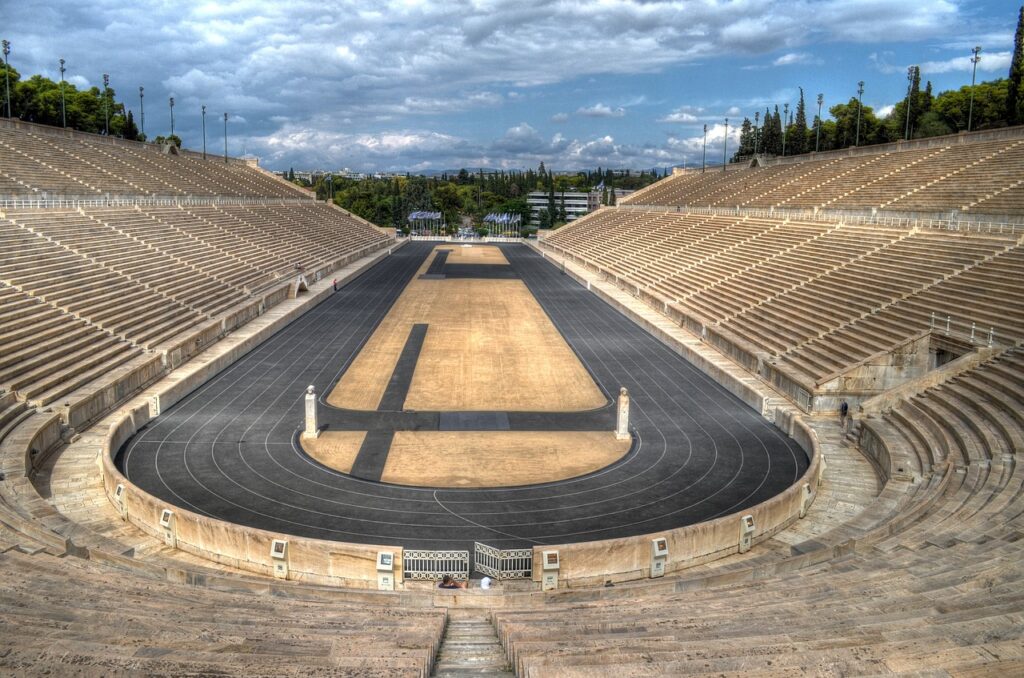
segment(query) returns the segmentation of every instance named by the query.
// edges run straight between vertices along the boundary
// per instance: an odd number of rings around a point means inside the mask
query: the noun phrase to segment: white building
[[[567,221],[572,221],[590,212],[594,211],[600,207],[601,192],[555,192],[554,201],[556,216],[564,202]],[[532,224],[538,224],[540,211],[548,209],[548,202],[549,194],[545,191],[532,191],[527,196],[527,200],[531,213],[530,220]]]

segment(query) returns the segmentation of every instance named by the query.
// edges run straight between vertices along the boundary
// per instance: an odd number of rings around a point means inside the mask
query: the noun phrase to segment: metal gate
[[[445,575],[451,575],[454,579],[462,581],[469,580],[469,551],[450,551],[403,550],[403,570],[405,579],[418,580],[439,580]]]
[[[480,543],[475,543],[474,554],[474,569],[497,580],[532,578],[532,569],[533,553],[532,549],[516,549],[502,550]]]

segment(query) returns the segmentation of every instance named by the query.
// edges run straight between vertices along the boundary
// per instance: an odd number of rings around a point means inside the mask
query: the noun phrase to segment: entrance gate
[[[445,575],[451,575],[455,580],[466,581],[469,577],[469,551],[439,551],[417,550],[404,550],[403,557],[404,578],[414,580],[439,580]]]
[[[532,578],[532,567],[533,553],[532,549],[516,549],[502,550],[477,542],[474,549],[474,569],[497,580],[522,579]]]

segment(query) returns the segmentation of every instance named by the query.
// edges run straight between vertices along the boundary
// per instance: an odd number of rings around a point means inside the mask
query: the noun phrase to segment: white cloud
[[[625,110],[622,106],[613,108],[602,103],[598,103],[591,106],[579,108],[575,113],[587,117],[600,117],[604,118],[621,117],[625,116]]]
[[[656,121],[666,123],[694,123],[700,120],[695,114],[680,109],[672,112]]]
[[[930,61],[919,64],[923,75],[952,72],[961,72],[968,73],[972,71],[972,56],[964,56],[954,57],[944,61]],[[985,54],[984,50],[980,55],[981,58],[977,65],[977,71],[982,72],[999,72],[1008,71],[1012,58],[1012,53],[1008,51]]]
[[[775,59],[772,63],[775,66],[783,66],[803,64],[820,64],[823,62],[810,53],[791,52],[783,55]]]
[[[877,70],[885,74],[905,74],[908,68],[913,65],[919,65],[923,77],[926,78],[931,75],[954,72],[970,73],[972,69],[972,54],[959,55],[943,60],[922,62],[918,64],[895,64],[891,62],[893,56],[892,52],[871,53],[869,58]],[[1012,57],[1012,52],[1004,51],[987,53],[982,51],[978,67],[979,72],[1000,73],[1008,70]]]
[[[888,0],[774,0],[719,2],[684,0],[599,0],[595,2],[464,0],[443,3],[424,0],[342,0],[328,8],[315,0],[234,0],[182,3],[159,0],[96,0],[85,4],[68,0],[3,3],[4,26],[15,43],[16,67],[23,73],[53,73],[57,56],[68,58],[68,81],[84,87],[107,71],[122,100],[137,106],[136,87],[146,85],[147,132],[167,126],[167,96],[180,96],[176,128],[187,142],[199,138],[199,105],[247,120],[248,150],[266,150],[269,164],[285,156],[298,167],[350,158],[391,167],[431,162],[465,164],[495,155],[501,144],[513,144],[508,124],[525,118],[536,127],[532,151],[562,164],[600,156],[608,163],[668,161],[675,149],[665,144],[625,143],[608,135],[548,140],[547,121],[527,117],[523,100],[548,96],[545,86],[592,80],[600,84],[617,75],[643,75],[704,64],[720,57],[773,55],[762,60],[780,66],[811,63],[819,45],[934,40],[947,44],[965,34],[988,41],[1006,31],[995,23],[967,32],[963,27],[974,15],[952,0],[919,0],[913,3]],[[591,94],[604,100],[578,109],[577,115],[599,118],[623,118],[632,106],[655,105],[632,90],[622,94]],[[665,114],[658,122],[684,124],[708,119],[709,113],[683,107]],[[551,98],[552,123],[565,123],[579,102]],[[708,106],[717,121],[734,102],[744,110],[753,108],[724,95]],[[984,54],[978,70],[995,72],[1005,53]],[[459,115],[443,132],[423,120]],[[933,69],[963,70],[959,55],[948,62],[932,62]],[[510,164],[532,156],[511,154]]]

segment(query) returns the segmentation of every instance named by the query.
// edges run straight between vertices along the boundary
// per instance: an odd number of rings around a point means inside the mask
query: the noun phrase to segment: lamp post
[[[704,173],[706,168],[706,152],[707,130],[707,124],[704,124],[703,129],[704,136],[703,137],[702,165],[702,173]]]
[[[333,198],[333,175],[328,173],[327,178],[328,189],[327,192],[327,202],[332,202]]]
[[[141,126],[141,130],[143,137],[145,134],[145,128],[144,105],[144,86],[139,86],[140,108]]]
[[[173,111],[175,103],[174,97],[169,97],[170,121],[170,136],[174,137],[174,115]]]
[[[228,142],[227,131],[228,113],[225,112],[223,115],[224,125],[224,160],[226,164],[228,161]]]
[[[910,118],[912,102],[911,97],[915,72],[914,70],[914,66],[909,67],[907,72],[908,86],[906,109],[905,134],[905,140],[909,140],[910,128]]]
[[[784,107],[784,112],[782,124],[783,143],[782,144],[782,154],[784,158],[786,154],[787,133],[788,131],[789,104],[785,102]]]
[[[727,150],[728,130],[728,126],[729,120],[726,116],[725,121],[725,135],[723,141],[723,172],[727,171],[726,170],[727,158]]]
[[[202,120],[203,144],[203,159],[206,160],[206,129],[205,124],[206,110],[206,106],[202,104],[201,108]]]
[[[858,81],[858,95],[857,126],[856,128],[855,146],[859,146],[859,139],[861,116],[862,102],[862,98],[864,91],[864,81]]]
[[[60,83],[62,107],[62,126],[66,129],[66,115],[65,94],[64,85],[65,79],[64,75],[66,70],[65,67],[66,60],[60,57],[59,62],[59,68],[61,79]]]
[[[758,151],[759,133],[759,110],[755,114],[754,137],[755,146],[754,147],[754,155],[756,156]]]
[[[11,103],[9,81],[9,62],[8,58],[10,53],[10,42],[5,39],[2,42],[2,48],[5,66],[5,77],[6,99],[7,117],[12,118],[11,107]]]
[[[109,136],[109,75],[104,73],[102,77],[104,90],[104,102],[105,124],[105,135]]]
[[[819,93],[817,97],[818,110],[817,119],[817,125],[816,144],[815,153],[819,152],[821,127],[822,123],[821,116],[821,110],[823,102],[823,94]]]
[[[975,85],[977,65],[980,60],[980,53],[982,50],[982,46],[975,46],[972,51],[973,55],[971,59],[972,65],[972,81],[970,97],[969,113],[967,131],[970,132],[972,128],[973,105],[975,90]]]

